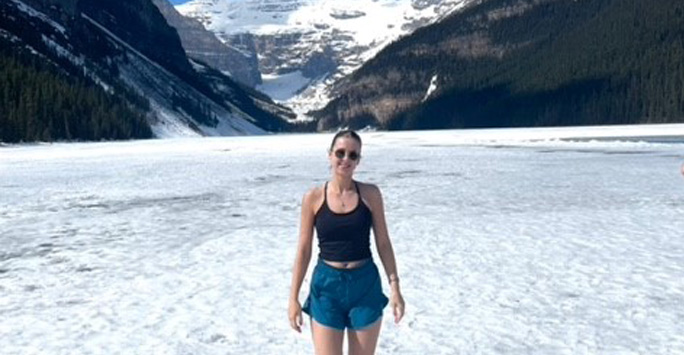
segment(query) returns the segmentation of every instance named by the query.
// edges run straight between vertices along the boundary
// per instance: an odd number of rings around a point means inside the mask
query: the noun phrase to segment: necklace
[[[343,197],[344,195],[344,188],[339,194],[335,191],[333,191],[333,194],[337,195],[341,204],[343,210],[347,210],[346,209],[347,204],[345,202]]]
[[[346,204],[343,198],[344,193],[343,192],[338,195],[336,192],[335,195],[337,195],[340,202],[343,210],[346,210]]]
[[[342,193],[338,195],[339,199],[340,202],[343,209],[346,209],[346,205],[343,198],[343,193]]]

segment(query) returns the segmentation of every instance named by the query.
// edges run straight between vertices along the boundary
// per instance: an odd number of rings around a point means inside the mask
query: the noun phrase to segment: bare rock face
[[[198,20],[181,15],[167,0],[152,0],[170,25],[176,29],[186,53],[190,57],[203,62],[229,75],[234,79],[246,85],[253,87],[261,83],[261,73],[259,72],[256,52],[248,47],[243,51],[223,43],[211,32],[207,31]]]

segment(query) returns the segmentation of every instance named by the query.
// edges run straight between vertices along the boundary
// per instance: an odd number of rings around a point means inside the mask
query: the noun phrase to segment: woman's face
[[[347,177],[351,177],[361,158],[361,146],[358,141],[351,137],[338,137],[329,154],[330,163],[334,174],[338,174]]]

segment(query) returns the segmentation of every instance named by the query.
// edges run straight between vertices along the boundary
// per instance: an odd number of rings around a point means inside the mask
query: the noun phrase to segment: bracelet
[[[391,278],[389,279],[389,283],[391,286],[392,282],[399,282],[399,277],[394,277],[396,278]]]

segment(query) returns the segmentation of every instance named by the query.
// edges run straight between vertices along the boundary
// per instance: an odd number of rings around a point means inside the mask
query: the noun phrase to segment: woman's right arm
[[[290,293],[288,314],[291,327],[296,331],[301,332],[302,321],[302,314],[301,305],[298,300],[299,292],[311,258],[314,223],[314,205],[316,189],[312,189],[305,194],[302,201],[301,212],[300,232],[297,250],[292,275],[291,293]]]

